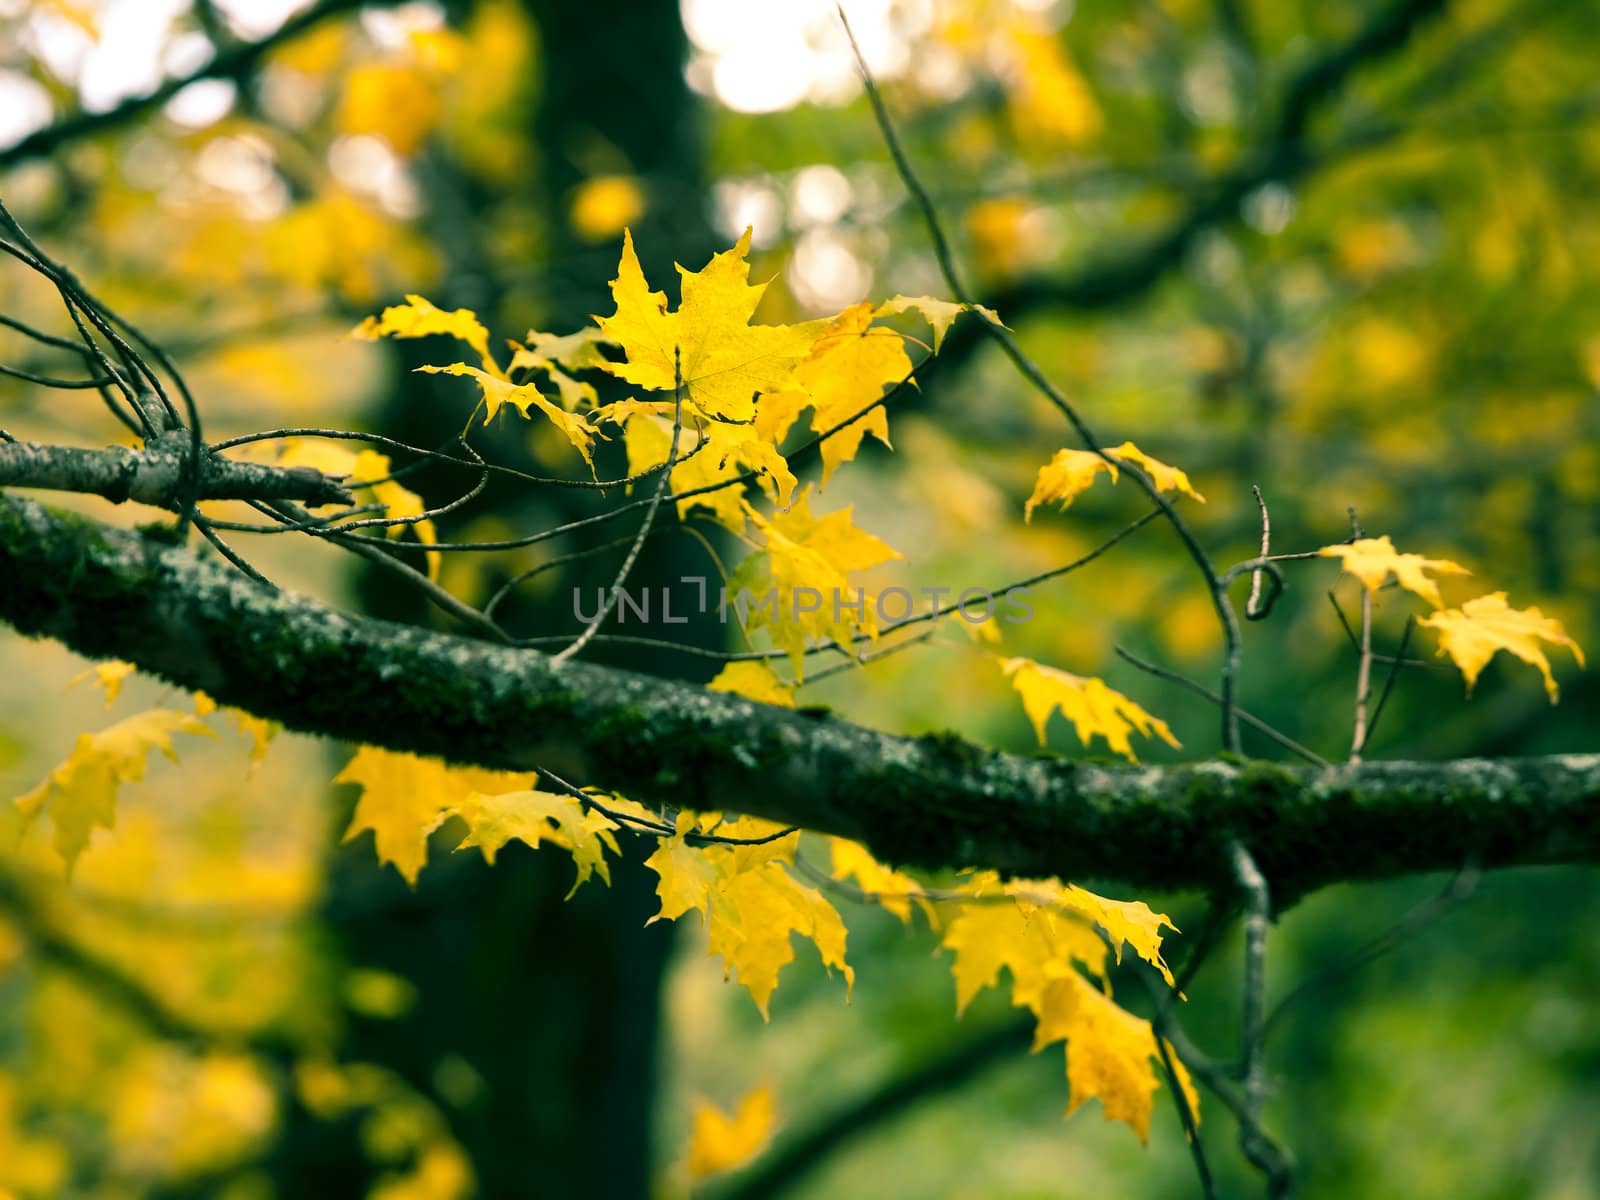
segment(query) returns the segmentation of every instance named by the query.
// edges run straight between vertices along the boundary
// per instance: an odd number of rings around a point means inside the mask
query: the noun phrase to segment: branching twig
[[[1398,676],[1400,667],[1405,663],[1405,653],[1415,626],[1415,618],[1408,613],[1398,648],[1389,663],[1389,667],[1379,699],[1368,724],[1366,741],[1370,742],[1371,737],[1384,710]]]
[[[975,312],[985,332],[996,342],[1022,375],[1061,412],[1086,448],[1113,467],[1130,475],[1166,518],[1205,579],[1226,643],[1221,683],[1223,749],[1238,753],[1240,745],[1234,693],[1240,668],[1241,650],[1238,622],[1224,582],[1187,523],[1147,474],[1128,462],[1113,459],[1066,396],[1023,351],[1008,329],[980,309]],[[957,302],[972,305],[972,299],[959,278],[937,211],[906,156],[880,92],[840,5],[837,10],[851,45],[875,118],[900,177],[921,210],[944,280]]]
[[[1253,621],[1264,619],[1267,614],[1261,607],[1261,588],[1263,576],[1263,570],[1259,568],[1252,572],[1250,592],[1246,603],[1245,614],[1246,618]],[[1260,559],[1270,558],[1270,515],[1261,488],[1252,484],[1252,491],[1258,503],[1261,519]]]
[[[1413,908],[1391,927],[1371,939],[1339,962],[1303,980],[1277,1002],[1263,1023],[1262,1036],[1267,1039],[1294,1005],[1314,992],[1350,975],[1388,952],[1471,897],[1481,878],[1481,870],[1470,863],[1458,871],[1439,893]]]
[[[1181,685],[1215,703],[1220,703],[1221,697],[1203,685],[1180,674],[1137,657],[1120,645],[1113,648],[1115,653],[1133,666],[1155,676]],[[1241,709],[1238,714],[1240,720],[1286,749],[1317,765],[1328,766],[1327,761],[1313,751],[1279,731],[1264,721]]]
[[[677,460],[682,430],[682,395],[683,391],[679,348],[674,346],[674,411],[673,428],[668,455],[633,543],[605,597],[600,611],[572,643],[552,658],[553,665],[560,665],[577,655],[599,632],[603,624],[618,602],[624,585],[650,533]]]

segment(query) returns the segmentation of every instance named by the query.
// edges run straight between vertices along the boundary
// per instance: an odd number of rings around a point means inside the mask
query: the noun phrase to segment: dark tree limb
[[[1030,1014],[1023,1014],[913,1066],[825,1115],[816,1123],[782,1139],[776,1147],[727,1184],[709,1193],[716,1200],[772,1200],[793,1190],[810,1179],[812,1173],[846,1145],[940,1093],[955,1090],[1010,1057],[1029,1049],[1037,1020]]]
[[[8,872],[0,871],[0,912],[7,914],[40,960],[71,975],[98,997],[109,1002],[154,1037],[203,1049],[218,1046],[238,1046],[273,1060],[288,1061],[307,1048],[274,1030],[220,1029],[199,1024],[172,1006],[164,997],[116,964],[98,955],[74,938],[58,930],[26,886]]]
[[[1108,880],[1133,888],[1230,890],[1229,842],[1246,845],[1271,887],[1276,907],[1329,883],[1456,868],[1469,859],[1485,866],[1600,862],[1600,754],[1428,763],[1376,762],[1317,769],[1262,763],[1119,766],[993,752],[951,735],[904,737],[649,676],[507,647],[346,614],[292,593],[270,591],[153,533],[116,530],[18,498],[0,495],[0,617],[28,635],[51,637],[90,657],[121,657],[160,677],[307,732],[500,768],[526,769],[540,760],[578,762],[581,782],[621,790],[644,802],[751,813],[797,826],[859,839],[888,862],[923,867],[984,866],[1019,875]]]
[[[1236,164],[1208,181],[1196,181],[1189,204],[1166,226],[1145,238],[1101,253],[1075,270],[1058,275],[1026,277],[979,300],[1012,323],[1041,312],[1110,308],[1145,295],[1183,262],[1185,254],[1203,232],[1238,219],[1242,201],[1264,183],[1292,183],[1338,155],[1312,150],[1304,136],[1313,118],[1359,71],[1403,49],[1419,28],[1448,9],[1447,0],[1395,0],[1372,14],[1351,36],[1303,64],[1287,79],[1259,143]],[[978,345],[983,331],[974,324],[953,328],[942,355],[952,365],[964,361]]]
[[[383,4],[385,0],[323,0],[290,17],[276,30],[259,40],[231,45],[194,71],[166,80],[150,92],[127,98],[106,111],[73,113],[0,150],[0,170],[50,155],[75,141],[120,127],[160,107],[185,88],[198,81],[210,79],[241,80],[256,70],[271,51],[332,17],[351,12],[368,3]]]

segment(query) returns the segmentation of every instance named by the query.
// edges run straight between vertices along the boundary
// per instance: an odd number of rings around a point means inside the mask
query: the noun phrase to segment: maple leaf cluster
[[[1540,642],[1567,646],[1581,667],[1584,663],[1583,650],[1556,619],[1545,616],[1536,606],[1521,610],[1510,608],[1504,590],[1469,599],[1458,607],[1445,608],[1436,581],[1428,573],[1471,575],[1468,569],[1452,561],[1396,551],[1388,535],[1324,547],[1318,554],[1342,559],[1343,569],[1361,582],[1369,593],[1376,593],[1392,575],[1399,586],[1425,599],[1435,610],[1416,622],[1438,632],[1440,654],[1449,656],[1461,671],[1469,693],[1491,658],[1502,649],[1540,670],[1550,703],[1559,701],[1559,688]]]
[[[855,304],[833,317],[781,326],[753,321],[766,285],[749,283],[749,234],[698,272],[679,267],[682,301],[675,310],[644,276],[630,235],[625,236],[610,315],[571,335],[529,332],[502,362],[484,325],[468,310],[443,311],[416,294],[356,328],[359,338],[447,336],[465,345],[473,358],[418,369],[472,380],[477,394],[465,425],[511,413],[548,422],[594,474],[595,443],[621,436],[631,482],[661,472],[681,518],[695,512],[722,527],[747,549],[726,580],[729,589],[778,598],[739,617],[745,639],[765,636],[772,650],[728,662],[710,688],[791,707],[811,651],[827,645],[852,657],[882,636],[863,579],[902,554],[856,524],[851,507],[814,513],[815,496],[870,436],[890,446],[888,398],[916,381],[909,336],[883,322],[915,310],[930,324],[934,354],[954,321],[975,307],[921,296]],[[1004,880],[991,872],[961,873],[937,886],[893,869],[854,841],[828,837],[829,875],[804,863],[801,832],[751,817],[655,810],[620,795],[568,786],[542,773],[491,771],[363,745],[334,780],[360,789],[346,841],[371,831],[376,854],[414,886],[437,838],[478,850],[491,865],[509,842],[561,850],[574,862],[573,891],[597,876],[604,884],[627,836],[655,839],[646,864],[657,877],[657,921],[699,916],[709,952],[746,991],[765,1018],[798,934],[853,988],[846,926],[828,891],[881,906],[909,925],[918,911],[951,956],[957,1012],[1008,972],[1013,1004],[1034,1014],[1036,1048],[1065,1043],[1069,1114],[1091,1097],[1145,1140],[1164,1050],[1149,1022],[1122,1009],[1112,996],[1109,968],[1127,949],[1173,984],[1160,950],[1171,920],[1138,901],[1116,901],[1055,880]],[[1541,642],[1582,652],[1557,621],[1491,592],[1447,609],[1434,575],[1468,575],[1456,562],[1400,553],[1382,536],[1322,548],[1373,595],[1391,578],[1433,608],[1423,619],[1471,685],[1500,649],[1540,669],[1551,701],[1559,693]],[[174,757],[174,734],[207,734],[215,704],[200,695],[193,713],[154,708],[80,739],[70,756],[16,804],[26,825],[48,811],[69,873],[97,827],[112,828],[119,785],[140,778],[151,750]],[[1058,711],[1086,747],[1096,738],[1134,762],[1133,734],[1179,746],[1167,724],[1099,679],[983,649],[1012,685],[1042,746]],[[422,499],[395,480],[387,456],[290,439],[277,461],[346,477],[361,494],[354,512],[384,511],[389,537],[408,534],[424,545],[430,576],[438,574],[437,532]],[[1061,448],[1039,471],[1023,519],[1045,504],[1067,508],[1099,479],[1131,471],[1155,494],[1205,501],[1184,472],[1126,442],[1110,450]],[[732,1115],[702,1104],[682,1167],[692,1180],[739,1165],[767,1141],[776,1117],[770,1089],[752,1090]],[[823,463],[817,493],[799,484],[782,447],[806,411]],[[603,405],[585,373],[605,373],[645,393]],[[275,727],[235,710],[223,710],[261,755]],[[90,672],[113,701],[131,666],[112,662]],[[853,607],[792,603],[804,591],[862,597]],[[1173,1077],[1196,1114],[1199,1102],[1180,1063]]]

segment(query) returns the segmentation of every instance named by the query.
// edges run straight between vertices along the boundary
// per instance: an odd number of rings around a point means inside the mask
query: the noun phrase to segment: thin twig
[[[1481,879],[1482,871],[1474,864],[1468,864],[1458,871],[1441,891],[1415,907],[1389,928],[1369,940],[1339,962],[1304,979],[1278,1001],[1263,1023],[1262,1036],[1268,1039],[1292,1006],[1316,991],[1352,974],[1393,949],[1471,897]]]
[[[1420,659],[1408,659],[1401,656],[1390,656],[1373,652],[1373,659],[1375,663],[1436,671],[1450,671],[1454,668]],[[1361,644],[1357,633],[1350,623],[1341,606],[1334,591],[1330,589],[1326,594],[1338,617],[1343,631],[1353,647],[1359,652]]]
[[[506,645],[513,640],[499,625],[437,584],[425,574],[384,551],[383,542],[353,534],[342,534],[332,527],[325,529],[308,528],[307,532],[347,549],[406,582],[437,607],[489,639]],[[268,505],[252,501],[251,506],[267,515],[308,526],[313,520],[303,508],[288,502],[279,502]]]
[[[1367,728],[1367,741],[1369,742],[1386,705],[1398,676],[1400,667],[1405,661],[1404,655],[1415,626],[1415,617],[1408,613],[1397,652],[1390,662],[1383,687]]]
[[[676,825],[664,819],[658,822],[642,821],[637,817],[609,807],[595,798],[593,794],[569,782],[547,768],[535,767],[535,773],[551,782],[585,806],[619,824],[639,832],[648,832],[660,837],[676,836]],[[696,846],[759,846],[768,844],[799,833],[799,827],[787,826],[769,834],[753,838],[733,838],[709,832],[694,831],[684,834],[685,843]]]
[[[664,468],[661,472],[643,520],[628,554],[619,568],[612,586],[605,597],[600,611],[571,644],[552,657],[552,664],[558,666],[574,657],[598,634],[603,624],[618,602],[623,587],[650,533],[677,458],[682,430],[682,380],[679,347],[674,347],[674,416],[672,436]]]
[[[1179,684],[1204,697],[1213,703],[1220,703],[1221,697],[1203,685],[1180,674],[1137,657],[1120,645],[1114,645],[1114,652],[1135,667],[1165,680]],[[1319,766],[1331,765],[1324,758],[1245,710],[1239,709],[1240,720],[1289,751]]]
[[[1085,554],[1065,564],[997,588],[981,589],[992,595],[1003,595],[1058,578],[1087,566],[1143,526],[1160,515],[1160,510],[1152,509]],[[596,640],[676,652],[726,661],[771,661],[789,657],[790,651],[786,649],[726,651],[669,641],[628,635],[602,634]],[[906,628],[951,615],[962,608],[957,601],[896,620],[879,628],[876,633],[860,632],[851,637],[851,645],[877,640]],[[835,651],[852,657],[851,648],[832,638],[805,647],[802,653],[807,656]],[[565,644],[567,635],[542,635],[518,640],[516,645],[530,647]],[[687,532],[693,532],[685,526],[679,526]]]
[[[196,522],[196,526],[204,538],[233,566],[253,581],[275,591],[279,590],[276,584],[251,564],[227,543],[215,529],[210,521],[203,517],[199,517]]]
[[[1372,660],[1372,595],[1370,589],[1363,587],[1361,591],[1361,609],[1360,648],[1356,684],[1351,748],[1348,761],[1355,764],[1361,761],[1361,754],[1367,740],[1368,728],[1367,707],[1370,689]]]
[[[1241,1146],[1247,1157],[1268,1178],[1268,1195],[1274,1200],[1288,1195],[1294,1167],[1292,1156],[1264,1128],[1249,1108],[1243,1094],[1222,1065],[1209,1058],[1194,1045],[1171,1011],[1168,987],[1152,968],[1136,972],[1153,997],[1154,1007],[1151,1023],[1156,1037],[1170,1044],[1172,1051],[1195,1079],[1228,1109],[1239,1125]]]
[[[67,379],[35,373],[23,369],[0,364],[0,375],[18,379],[45,387],[60,390],[97,389],[111,386],[115,380],[108,376],[102,376],[83,379]]]
[[[850,657],[847,661],[828,667],[805,678],[800,686],[810,685],[841,673],[862,668],[872,663],[928,641],[934,636],[936,630],[927,630],[904,640],[885,647],[877,651]]]
[[[1258,503],[1262,528],[1260,546],[1260,558],[1265,559],[1270,557],[1270,515],[1261,488],[1257,485],[1252,485],[1252,491]],[[1260,610],[1260,601],[1263,570],[1259,568],[1252,572],[1250,592],[1246,603],[1245,614],[1246,618],[1253,621],[1263,619],[1266,614]]]
[[[1216,1193],[1195,1116],[1191,1108],[1187,1094],[1180,1081],[1174,1064],[1170,1047],[1166,1039],[1157,1035],[1155,1040],[1162,1066],[1174,1104],[1181,1122],[1201,1186],[1201,1193],[1205,1200],[1214,1200]]]
[[[1359,763],[1366,742],[1368,725],[1367,710],[1371,681],[1372,653],[1372,589],[1364,585],[1361,590],[1361,618],[1358,666],[1355,695],[1352,740],[1348,762]],[[1353,507],[1349,511],[1352,537],[1358,539],[1363,535]]]

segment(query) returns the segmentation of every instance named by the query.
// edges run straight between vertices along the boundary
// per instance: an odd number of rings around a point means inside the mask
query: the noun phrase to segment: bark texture
[[[889,862],[926,867],[984,866],[1011,873],[1114,881],[1132,887],[1226,889],[1230,841],[1247,844],[1282,902],[1331,883],[1458,867],[1600,862],[1600,754],[1433,763],[1373,762],[1324,769],[1223,761],[1173,766],[1115,766],[994,752],[952,735],[895,736],[814,712],[782,709],[672,681],[576,661],[554,666],[547,655],[342,613],[309,598],[262,587],[150,532],[122,532],[15,497],[0,497],[0,616],[26,634],[53,637],[89,657],[123,657],[168,680],[282,722],[291,729],[495,767],[525,769],[540,761],[581,766],[584,782],[621,790],[642,801],[748,813],[860,840]]]

